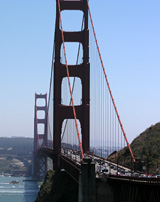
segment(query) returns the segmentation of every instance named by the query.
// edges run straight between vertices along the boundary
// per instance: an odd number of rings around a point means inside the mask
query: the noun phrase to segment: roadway
[[[118,165],[100,157],[89,154],[84,154],[84,157],[87,158],[91,158],[92,160],[95,164],[95,168],[96,174],[104,173],[114,175],[122,175],[131,176],[131,170],[129,168],[119,165]],[[61,149],[61,154],[75,162],[76,162],[79,166],[82,160],[81,156],[79,151],[75,151],[70,149],[63,149],[65,148]]]

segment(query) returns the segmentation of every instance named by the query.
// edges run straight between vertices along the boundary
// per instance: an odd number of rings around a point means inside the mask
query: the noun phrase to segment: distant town
[[[31,167],[32,161],[33,142],[33,138],[15,137],[1,137],[0,140],[0,175],[3,176],[30,176],[32,172],[32,165]]]

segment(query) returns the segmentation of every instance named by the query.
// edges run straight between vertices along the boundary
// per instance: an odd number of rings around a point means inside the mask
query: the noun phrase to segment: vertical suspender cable
[[[112,149],[111,151],[111,100],[110,96],[108,96],[109,98],[109,141],[110,139],[109,146],[109,157],[110,157]],[[111,173],[111,167],[109,172]],[[111,158],[108,159],[111,160]]]
[[[49,114],[48,111],[50,106],[49,102],[50,104],[51,94],[52,82],[53,78],[52,74],[53,74],[54,61],[55,49],[55,32],[54,34],[54,39],[53,48],[52,57],[51,72],[50,79],[49,94],[48,101],[47,110],[46,117],[48,117],[49,131],[50,136],[52,141],[53,141],[51,129],[50,124]],[[55,28],[56,26],[56,20],[55,22]]]
[[[91,14],[88,0],[86,0],[87,2],[89,14],[91,22],[94,35],[97,48],[101,63],[104,74],[107,84],[110,94],[114,108],[119,122],[122,130],[123,132],[124,137],[128,147],[133,160],[135,163],[135,159],[132,151],[126,136],[124,129],[119,116],[115,103],[110,87],[109,83],[105,70],[102,59],[98,43],[94,27],[92,18]]]

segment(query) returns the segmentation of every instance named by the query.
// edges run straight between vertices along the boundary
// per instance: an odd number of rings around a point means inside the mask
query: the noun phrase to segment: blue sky
[[[159,78],[160,72],[160,0],[151,0],[102,0],[98,1],[94,0],[90,0],[90,6],[100,48],[105,67],[116,104],[129,141],[130,142],[144,130],[151,125],[160,121],[160,80]],[[0,136],[24,136],[33,137],[34,101],[34,93],[44,93],[48,92],[49,86],[50,72],[53,42],[55,17],[55,0],[40,1],[22,0],[0,0],[0,90],[1,94],[0,101]]]

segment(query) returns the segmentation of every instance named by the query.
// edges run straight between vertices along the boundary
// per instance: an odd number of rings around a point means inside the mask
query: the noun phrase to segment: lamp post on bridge
[[[101,157],[100,164],[100,172],[102,169],[102,149],[98,149],[100,152],[100,159]]]
[[[96,149],[97,148],[93,147],[93,153],[96,157]]]
[[[132,177],[133,169],[133,160],[131,155],[131,175]]]
[[[108,157],[108,155],[109,151],[107,150],[104,151],[107,153],[106,160]]]
[[[156,163],[156,174],[158,175],[159,174],[158,161],[159,160],[154,161],[156,160],[153,161]]]
[[[146,173],[148,177],[149,173],[150,165],[149,161],[149,157],[153,156],[152,157],[155,155],[153,154],[151,154],[151,153],[147,155],[145,163],[147,165],[143,167],[145,167],[144,172],[146,170],[147,173]]]
[[[156,173],[159,174],[158,161],[157,159],[157,164]]]

